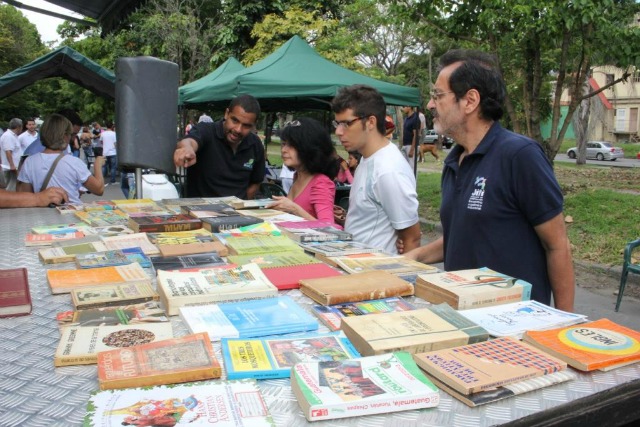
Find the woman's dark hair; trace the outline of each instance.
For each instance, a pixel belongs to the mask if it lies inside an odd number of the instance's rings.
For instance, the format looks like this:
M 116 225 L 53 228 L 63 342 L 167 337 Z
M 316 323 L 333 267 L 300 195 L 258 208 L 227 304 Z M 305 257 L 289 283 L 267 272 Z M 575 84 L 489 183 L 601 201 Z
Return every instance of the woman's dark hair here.
M 309 118 L 301 118 L 288 124 L 284 127 L 280 136 L 281 140 L 285 142 L 296 149 L 300 162 L 307 171 L 312 174 L 321 173 L 334 180 L 338 172 L 338 165 L 333 157 L 334 149 L 330 134 L 322 125 L 319 121 Z
M 358 162 L 359 165 L 362 155 L 360 152 L 356 151 L 349 151 L 348 153 L 349 155 L 354 157 Z M 351 168 L 351 167 L 349 168 L 351 173 L 354 173 L 356 168 Z

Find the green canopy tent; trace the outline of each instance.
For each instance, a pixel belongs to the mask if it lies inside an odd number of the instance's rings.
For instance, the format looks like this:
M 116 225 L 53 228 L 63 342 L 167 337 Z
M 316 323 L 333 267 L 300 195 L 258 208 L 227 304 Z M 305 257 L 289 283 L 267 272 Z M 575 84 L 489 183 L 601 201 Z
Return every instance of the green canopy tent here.
M 199 85 L 194 85 L 188 94 L 180 95 L 181 103 L 188 108 L 219 108 L 226 107 L 230 99 L 242 94 L 250 94 L 258 98 L 263 111 L 276 111 L 310 109 L 328 110 L 331 99 L 336 95 L 339 88 L 356 84 L 365 84 L 376 88 L 383 96 L 388 105 L 420 105 L 420 95 L 418 89 L 394 84 L 374 79 L 344 68 L 324 58 L 298 36 L 294 36 L 270 55 L 246 69 L 220 76 L 213 81 Z
M 69 47 L 63 46 L 35 60 L 28 64 L 16 69 L 0 78 L 0 100 L 42 79 L 56 77 L 62 77 L 83 87 L 98 95 L 113 99 L 115 98 L 115 75 L 108 70 Z
M 195 96 L 197 96 L 202 87 L 206 87 L 215 83 L 216 80 L 223 76 L 229 75 L 245 69 L 245 68 L 238 60 L 233 57 L 232 56 L 214 71 L 199 79 L 179 87 L 179 105 L 182 105 L 184 99 L 189 99 Z

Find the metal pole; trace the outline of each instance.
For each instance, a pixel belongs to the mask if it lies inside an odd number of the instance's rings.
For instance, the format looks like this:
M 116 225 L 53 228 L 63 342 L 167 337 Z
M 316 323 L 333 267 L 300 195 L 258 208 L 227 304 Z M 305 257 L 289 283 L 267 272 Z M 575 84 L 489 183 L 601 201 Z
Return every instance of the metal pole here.
M 142 178 L 142 169 L 140 168 L 136 168 L 135 174 L 136 190 L 136 199 L 143 199 Z

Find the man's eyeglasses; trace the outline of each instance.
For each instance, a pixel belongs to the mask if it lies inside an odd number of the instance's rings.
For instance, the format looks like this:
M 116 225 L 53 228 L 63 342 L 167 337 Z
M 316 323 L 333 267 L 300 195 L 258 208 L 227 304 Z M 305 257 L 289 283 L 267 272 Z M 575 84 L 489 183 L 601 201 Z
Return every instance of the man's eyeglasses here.
M 451 91 L 443 92 L 431 91 L 430 93 L 430 97 L 434 102 L 437 101 L 442 97 L 446 95 L 455 92 Z
M 332 122 L 332 124 L 335 129 L 339 129 L 337 128 L 342 127 L 347 130 L 352 124 L 359 120 L 365 119 L 367 117 L 365 116 L 362 116 L 349 120 L 338 121 L 334 120 Z

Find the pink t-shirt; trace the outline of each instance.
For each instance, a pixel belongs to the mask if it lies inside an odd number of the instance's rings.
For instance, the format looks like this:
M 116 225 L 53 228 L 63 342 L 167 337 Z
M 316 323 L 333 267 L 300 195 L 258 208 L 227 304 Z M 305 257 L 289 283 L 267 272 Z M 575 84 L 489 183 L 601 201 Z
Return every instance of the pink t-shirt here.
M 307 185 L 304 189 L 293 201 L 318 220 L 334 223 L 334 217 L 333 210 L 335 194 L 335 183 L 324 174 L 316 174 Z

